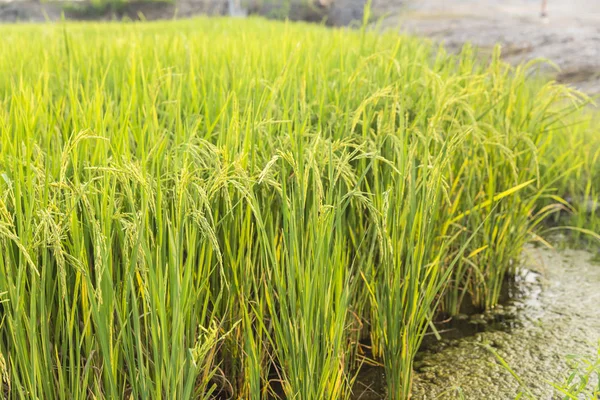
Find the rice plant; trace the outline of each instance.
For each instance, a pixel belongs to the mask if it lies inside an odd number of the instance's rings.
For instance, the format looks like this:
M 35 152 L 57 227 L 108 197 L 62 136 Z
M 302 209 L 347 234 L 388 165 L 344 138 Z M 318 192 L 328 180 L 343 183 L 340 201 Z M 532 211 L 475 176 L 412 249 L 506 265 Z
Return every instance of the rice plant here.
M 550 216 L 569 211 L 573 231 L 598 233 L 597 209 L 590 215 L 583 200 L 598 197 L 600 140 L 582 95 L 563 86 L 529 80 L 529 65 L 511 69 L 497 54 L 482 62 L 470 47 L 453 56 L 423 40 L 390 33 L 345 30 L 251 18 L 246 20 L 205 19 L 171 22 L 1 26 L 0 37 L 0 393 L 9 399 L 132 398 L 295 398 L 300 399 L 349 398 L 367 350 L 385 366 L 388 399 L 410 398 L 413 359 L 433 318 L 440 313 L 455 314 L 466 301 L 482 309 L 496 306 L 501 286 L 518 265 L 521 248 L 528 240 L 542 241 Z

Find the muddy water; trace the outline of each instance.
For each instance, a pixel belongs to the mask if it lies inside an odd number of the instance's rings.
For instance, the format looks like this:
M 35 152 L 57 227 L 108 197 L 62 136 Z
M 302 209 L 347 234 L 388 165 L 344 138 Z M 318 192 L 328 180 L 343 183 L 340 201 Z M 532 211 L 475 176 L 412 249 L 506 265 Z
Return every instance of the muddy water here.
M 519 283 L 511 288 L 512 300 L 491 314 L 462 317 L 458 325 L 446 327 L 443 341 L 429 340 L 415 361 L 414 399 L 451 399 L 460 398 L 460 392 L 467 399 L 514 399 L 519 391 L 519 385 L 509 372 L 500 366 L 493 355 L 481 345 L 489 344 L 505 359 L 522 379 L 537 399 L 553 399 L 553 390 L 544 380 L 560 382 L 567 367 L 565 356 L 571 354 L 594 355 L 600 338 L 600 265 L 589 252 L 576 250 L 556 250 L 528 247 L 524 253 L 524 267 L 518 278 Z M 381 368 L 371 368 L 361 378 L 357 399 L 379 399 L 385 396 L 384 378 Z

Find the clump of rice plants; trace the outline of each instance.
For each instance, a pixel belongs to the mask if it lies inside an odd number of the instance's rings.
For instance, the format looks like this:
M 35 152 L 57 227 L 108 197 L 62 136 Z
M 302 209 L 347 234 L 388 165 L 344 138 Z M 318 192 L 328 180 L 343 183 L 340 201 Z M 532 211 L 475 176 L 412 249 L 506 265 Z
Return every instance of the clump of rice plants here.
M 554 134 L 556 146 L 552 146 L 548 152 L 547 162 L 556 164 L 556 160 L 569 160 L 572 164 L 569 174 L 563 174 L 556 184 L 556 191 L 566 201 L 564 211 L 554 219 L 557 226 L 550 227 L 553 231 L 566 229 L 576 244 L 590 245 L 598 250 L 598 244 L 600 240 L 600 178 L 600 144 L 598 140 L 598 116 L 587 109 L 585 113 L 578 113 L 560 121 L 561 125 L 572 125 L 569 135 Z
M 389 399 L 409 399 L 413 360 L 431 320 L 440 312 L 455 314 L 466 301 L 482 309 L 496 306 L 501 285 L 517 266 L 523 243 L 540 237 L 547 216 L 570 209 L 576 231 L 598 233 L 598 219 L 585 217 L 583 205 L 570 200 L 598 197 L 600 137 L 581 108 L 589 99 L 565 86 L 529 82 L 526 66 L 513 69 L 501 61 L 498 53 L 483 63 L 467 48 L 455 57 L 423 40 L 396 35 L 252 19 L 244 20 L 212 19 L 149 23 L 72 24 L 0 27 L 0 391 L 6 398 L 295 398 L 300 399 L 349 398 L 366 349 L 385 366 Z

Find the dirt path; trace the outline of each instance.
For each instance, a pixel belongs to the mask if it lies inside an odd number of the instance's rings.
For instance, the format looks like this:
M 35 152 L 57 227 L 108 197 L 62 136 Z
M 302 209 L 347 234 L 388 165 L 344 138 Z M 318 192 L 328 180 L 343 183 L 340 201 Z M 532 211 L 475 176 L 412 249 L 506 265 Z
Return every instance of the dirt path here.
M 450 329 L 443 333 L 446 338 L 440 341 L 432 339 L 418 355 L 414 367 L 413 400 L 452 399 L 481 400 L 514 400 L 519 391 L 519 383 L 483 345 L 489 345 L 509 364 L 530 390 L 534 398 L 541 400 L 557 399 L 551 386 L 543 380 L 561 382 L 567 369 L 567 355 L 577 355 L 593 357 L 598 348 L 600 337 L 600 262 L 592 260 L 593 254 L 585 251 L 548 249 L 528 247 L 524 253 L 525 261 L 516 285 L 512 289 L 512 300 L 492 313 L 485 315 L 475 315 L 457 324 L 462 330 Z M 366 400 L 385 399 L 385 380 L 382 367 L 369 367 L 359 377 L 360 382 L 355 388 L 355 399 Z
M 550 60 L 560 68 L 560 72 L 553 72 L 560 82 L 571 84 L 591 95 L 600 94 L 600 2 L 585 0 L 548 0 L 548 19 L 540 18 L 540 0 L 453 0 L 409 0 L 401 7 L 388 9 L 390 16 L 383 22 L 386 28 L 395 28 L 400 24 L 401 30 L 443 42 L 450 48 L 459 48 L 467 41 L 483 48 L 490 48 L 497 43 L 503 44 L 505 57 L 508 61 L 516 63 L 537 58 L 545 58 Z

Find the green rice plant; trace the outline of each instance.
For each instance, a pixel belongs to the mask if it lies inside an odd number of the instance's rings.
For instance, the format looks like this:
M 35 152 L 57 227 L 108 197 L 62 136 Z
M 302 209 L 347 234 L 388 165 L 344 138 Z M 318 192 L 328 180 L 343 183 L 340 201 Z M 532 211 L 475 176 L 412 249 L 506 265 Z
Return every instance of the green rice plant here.
M 595 354 L 590 356 L 580 355 L 570 355 L 566 357 L 569 368 L 562 381 L 551 383 L 557 393 L 564 399 L 574 399 L 585 398 L 592 399 L 597 398 L 600 394 L 600 350 Z
M 436 236 L 431 234 L 436 225 L 440 199 L 441 169 L 439 162 L 443 162 L 445 153 L 440 153 L 439 158 L 430 161 L 427 153 L 423 154 L 423 161 L 419 163 L 415 153 L 419 147 L 412 145 L 399 155 L 397 181 L 390 184 L 388 190 L 383 193 L 381 208 L 384 245 L 380 264 L 376 268 L 377 277 L 374 284 L 376 333 L 379 340 L 386 373 L 389 399 L 401 399 L 410 397 L 412 363 L 426 329 L 445 278 L 440 264 L 444 256 L 444 246 L 438 249 L 434 243 Z
M 451 201 L 448 232 L 460 233 L 466 238 L 479 228 L 472 240 L 469 249 L 453 271 L 451 281 L 442 308 L 451 315 L 460 312 L 460 308 L 466 297 L 477 309 L 492 309 L 497 303 L 506 277 L 512 274 L 517 266 L 523 245 L 530 240 L 539 238 L 539 227 L 550 215 L 559 213 L 565 201 L 555 195 L 558 182 L 574 172 L 575 168 L 564 168 L 565 157 L 546 157 L 553 139 L 547 132 L 559 128 L 557 122 L 549 111 L 553 105 L 566 113 L 583 105 L 586 99 L 576 93 L 551 83 L 543 85 L 526 81 L 529 65 L 510 70 L 500 59 L 500 54 L 497 48 L 486 70 L 474 69 L 480 78 L 469 83 L 468 95 L 483 99 L 470 101 L 466 110 L 472 117 L 471 131 L 464 143 L 465 152 L 457 156 L 448 173 L 451 188 L 449 194 Z M 466 47 L 461 55 L 467 60 L 473 57 L 470 48 Z M 566 98 L 573 103 L 570 107 L 559 106 Z M 475 62 L 465 63 L 474 68 Z M 541 199 L 552 199 L 548 203 Z
M 457 57 L 420 39 L 366 30 L 328 30 L 322 26 L 249 20 L 209 19 L 147 23 L 22 25 L 0 26 L 0 389 L 5 398 L 302 398 L 349 398 L 364 358 L 372 356 L 385 365 L 389 399 L 409 398 L 413 359 L 433 318 L 439 313 L 456 313 L 466 301 L 485 309 L 496 305 L 501 287 L 517 266 L 520 250 L 527 240 L 541 240 L 552 215 L 569 211 L 574 232 L 598 232 L 597 214 L 588 214 L 579 200 L 598 195 L 598 135 L 588 113 L 579 110 L 589 100 L 568 88 L 529 81 L 527 66 L 512 69 L 496 55 L 482 62 L 468 46 Z
M 340 171 L 347 167 L 337 156 L 345 150 L 343 145 L 334 145 L 318 139 L 301 150 L 306 160 L 299 160 L 283 153 L 277 162 L 281 196 L 277 203 L 281 211 L 281 220 L 275 220 L 267 230 L 271 242 L 269 253 L 273 255 L 273 263 L 267 276 L 266 296 L 273 327 L 273 353 L 279 365 L 279 370 L 286 398 L 349 398 L 350 384 L 347 373 L 346 347 L 347 343 L 346 330 L 349 301 L 349 279 L 351 268 L 344 240 L 343 214 L 349 199 Z
M 555 219 L 555 224 L 568 227 L 574 243 L 583 243 L 597 246 L 598 239 L 596 235 L 600 234 L 600 209 L 599 205 L 600 193 L 600 150 L 597 139 L 597 116 L 593 114 L 589 115 L 590 111 L 583 113 L 575 114 L 566 120 L 559 119 L 560 126 L 571 125 L 570 135 L 556 135 L 556 146 L 550 149 L 548 159 L 550 160 L 563 158 L 565 151 L 569 152 L 569 158 L 574 160 L 574 167 L 557 184 L 557 189 L 560 194 L 567 202 L 564 213 L 560 217 Z M 559 148 L 568 149 L 562 152 L 558 152 Z

